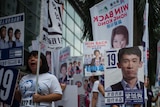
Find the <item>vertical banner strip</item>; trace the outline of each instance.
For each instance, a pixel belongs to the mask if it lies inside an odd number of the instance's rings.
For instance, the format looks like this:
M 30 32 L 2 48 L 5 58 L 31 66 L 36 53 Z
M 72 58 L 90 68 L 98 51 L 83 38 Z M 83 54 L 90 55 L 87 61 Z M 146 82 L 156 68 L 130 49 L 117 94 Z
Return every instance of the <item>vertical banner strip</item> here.
M 148 21 L 149 7 L 149 3 L 146 3 L 144 13 L 144 32 L 143 36 L 144 50 L 144 66 L 145 64 L 144 68 L 144 72 L 147 77 L 148 75 L 148 64 L 149 50 L 149 40 L 148 27 Z

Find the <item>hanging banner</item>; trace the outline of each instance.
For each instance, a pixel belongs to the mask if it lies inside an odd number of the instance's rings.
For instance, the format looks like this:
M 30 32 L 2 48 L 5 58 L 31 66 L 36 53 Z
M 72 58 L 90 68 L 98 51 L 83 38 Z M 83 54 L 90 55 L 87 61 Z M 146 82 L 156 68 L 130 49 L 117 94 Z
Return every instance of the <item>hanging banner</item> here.
M 23 55 L 24 39 L 24 19 L 25 21 L 24 13 L 22 13 L 20 14 L 13 15 L 11 16 L 1 17 L 0 20 L 0 52 L 0 65 L 5 66 L 22 66 L 23 64 Z
M 54 49 L 61 48 L 62 46 L 62 7 L 63 5 L 61 1 L 60 3 L 54 0 L 48 0 L 50 1 L 45 1 L 43 5 L 43 16 L 46 16 L 41 19 L 43 19 L 42 23 L 43 23 L 42 27 L 43 25 L 43 34 L 42 38 L 48 49 L 49 48 Z
M 84 52 L 83 57 L 84 55 L 84 70 L 85 76 L 99 75 L 103 75 L 104 73 L 104 50 L 109 49 L 109 42 L 105 40 L 101 40 L 97 41 L 90 41 L 84 42 L 83 47 L 84 51 L 82 52 Z
M 149 51 L 149 39 L 148 26 L 148 22 L 149 8 L 149 3 L 146 3 L 143 18 L 144 16 L 144 28 L 143 26 L 144 30 L 143 38 L 144 52 L 144 62 L 145 66 L 144 67 L 145 75 L 148 76 L 148 65 Z
M 143 48 L 142 46 L 132 47 L 118 49 L 114 49 L 106 50 L 105 53 L 105 96 L 105 104 L 109 104 L 107 105 L 114 104 L 114 105 L 125 104 L 126 106 L 129 104 L 142 104 L 144 101 L 144 74 L 143 55 Z
M 103 1 L 90 8 L 90 10 L 92 26 L 93 39 L 96 41 L 97 40 L 107 40 L 111 42 L 110 48 L 121 48 L 126 47 L 133 46 L 133 4 L 134 0 L 103 0 Z
M 156 75 L 155 86 L 158 87 L 160 86 L 160 65 L 159 67 L 160 63 L 160 39 L 157 44 L 157 64 Z

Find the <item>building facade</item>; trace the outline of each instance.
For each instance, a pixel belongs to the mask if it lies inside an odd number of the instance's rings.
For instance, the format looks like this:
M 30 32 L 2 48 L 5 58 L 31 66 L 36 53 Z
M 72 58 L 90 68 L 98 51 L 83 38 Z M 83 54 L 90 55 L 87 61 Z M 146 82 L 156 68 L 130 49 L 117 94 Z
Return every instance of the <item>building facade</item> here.
M 39 34 L 40 18 L 41 3 L 40 0 L 0 0 L 0 17 L 2 17 L 16 14 L 21 13 L 25 13 L 25 35 L 24 39 L 25 51 L 28 51 L 28 47 L 31 45 L 31 41 L 36 39 Z M 63 0 L 64 5 L 63 14 L 63 30 L 62 28 L 63 34 L 62 32 L 63 40 L 63 47 L 70 46 L 71 48 L 71 56 L 77 56 L 82 55 L 83 47 L 83 40 L 81 39 L 83 34 L 83 21 L 78 12 L 76 11 L 68 0 Z

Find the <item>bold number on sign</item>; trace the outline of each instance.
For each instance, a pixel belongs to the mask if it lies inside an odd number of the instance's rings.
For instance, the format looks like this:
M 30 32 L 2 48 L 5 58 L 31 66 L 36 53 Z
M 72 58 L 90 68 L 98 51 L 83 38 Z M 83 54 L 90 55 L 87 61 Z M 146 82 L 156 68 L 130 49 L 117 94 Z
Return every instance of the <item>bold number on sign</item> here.
M 116 57 L 115 53 L 111 53 L 113 54 L 109 54 L 107 55 L 108 59 L 108 66 L 115 66 L 116 64 Z
M 4 68 L 1 68 L 0 71 L 0 85 L 2 82 L 3 75 L 4 71 Z
M 9 96 L 12 83 L 13 79 L 13 75 L 14 76 L 12 71 L 11 70 L 7 70 L 4 74 L 3 81 L 1 80 L 2 85 L 3 89 L 1 89 L 1 91 L 0 96 L 2 100 L 7 100 Z M 4 69 L 3 70 L 4 72 Z

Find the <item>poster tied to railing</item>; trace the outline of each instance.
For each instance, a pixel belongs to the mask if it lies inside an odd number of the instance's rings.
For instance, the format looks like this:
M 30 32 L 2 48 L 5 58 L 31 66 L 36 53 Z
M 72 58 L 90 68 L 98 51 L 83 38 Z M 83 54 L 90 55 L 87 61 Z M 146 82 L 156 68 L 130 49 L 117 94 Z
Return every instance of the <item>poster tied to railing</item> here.
M 42 21 L 43 25 L 42 23 L 43 34 L 42 38 L 48 49 L 49 48 L 53 49 L 62 48 L 62 17 L 63 3 L 55 0 L 49 0 L 47 1 L 42 1 L 42 9 L 43 7 L 42 12 L 43 12 L 42 15 L 43 15 L 41 20 L 44 20 Z
M 90 10 L 92 26 L 93 39 L 96 40 L 107 40 L 111 41 L 110 49 L 111 48 L 121 48 L 126 47 L 133 46 L 133 4 L 134 0 L 103 0 L 103 1 L 90 8 Z
M 109 49 L 109 42 L 105 40 L 101 40 L 97 41 L 90 41 L 84 42 L 83 47 L 84 51 L 83 49 L 84 55 L 83 53 L 84 64 L 83 62 L 84 66 L 84 70 L 85 76 L 99 75 L 103 75 L 104 73 L 104 50 Z
M 0 50 L 0 65 L 5 66 L 11 67 L 12 66 L 22 66 L 23 64 L 23 57 L 24 37 L 24 19 L 25 21 L 24 13 L 20 13 L 22 14 L 17 14 L 9 16 L 3 17 L 0 18 Z
M 125 107 L 128 105 L 133 104 L 142 104 L 144 101 L 144 72 L 143 53 L 143 47 L 141 46 L 137 46 L 133 47 L 130 47 L 118 49 L 112 49 L 106 50 L 104 55 L 105 55 L 105 79 L 105 104 L 111 105 L 109 104 L 120 105 L 125 105 Z

